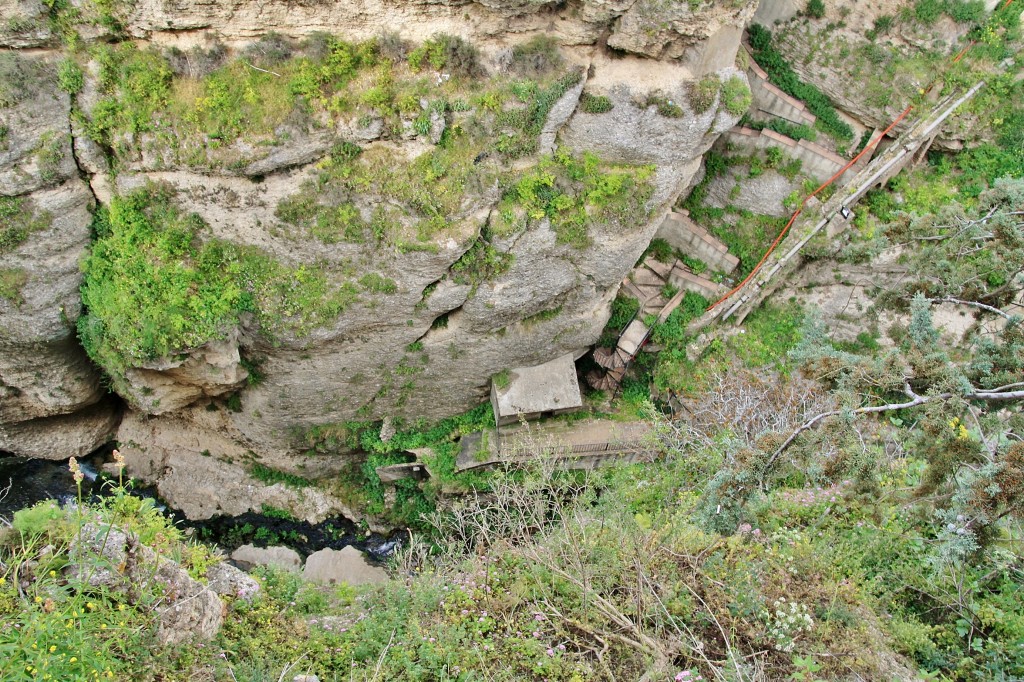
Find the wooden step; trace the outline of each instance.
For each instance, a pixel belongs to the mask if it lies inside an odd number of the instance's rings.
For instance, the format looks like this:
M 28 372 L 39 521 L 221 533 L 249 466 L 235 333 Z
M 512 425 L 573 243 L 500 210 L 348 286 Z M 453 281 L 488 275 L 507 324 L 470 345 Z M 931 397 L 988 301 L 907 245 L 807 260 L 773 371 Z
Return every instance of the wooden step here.
M 666 282 L 672 268 L 672 263 L 663 263 L 657 260 L 652 257 L 648 257 L 643 263 L 640 268 L 637 268 L 636 272 L 641 272 L 645 269 L 651 271 L 660 278 L 662 282 Z

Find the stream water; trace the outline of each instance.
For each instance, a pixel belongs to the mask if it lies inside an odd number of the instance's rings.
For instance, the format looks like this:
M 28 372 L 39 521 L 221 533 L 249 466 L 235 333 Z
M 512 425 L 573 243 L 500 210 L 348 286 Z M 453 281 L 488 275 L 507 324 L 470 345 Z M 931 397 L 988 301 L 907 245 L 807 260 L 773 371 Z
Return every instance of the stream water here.
M 318 524 L 251 513 L 235 517 L 222 516 L 200 521 L 187 520 L 181 513 L 166 507 L 151 488 L 135 487 L 134 494 L 154 499 L 159 506 L 176 524 L 194 538 L 219 547 L 227 553 L 244 544 L 289 546 L 305 557 L 322 548 L 339 549 L 351 545 L 367 553 L 371 559 L 383 560 L 399 547 L 403 536 L 398 533 L 388 536 L 373 533 L 368 534 L 351 521 L 341 516 L 326 519 Z M 44 500 L 52 499 L 63 505 L 74 502 L 78 493 L 66 460 L 55 461 L 30 459 L 0 452 L 0 518 L 10 521 L 16 511 Z M 110 448 L 103 448 L 80 460 L 80 466 L 85 476 L 82 485 L 82 495 L 87 499 L 95 499 L 105 494 L 108 489 L 99 473 L 104 463 L 112 461 Z

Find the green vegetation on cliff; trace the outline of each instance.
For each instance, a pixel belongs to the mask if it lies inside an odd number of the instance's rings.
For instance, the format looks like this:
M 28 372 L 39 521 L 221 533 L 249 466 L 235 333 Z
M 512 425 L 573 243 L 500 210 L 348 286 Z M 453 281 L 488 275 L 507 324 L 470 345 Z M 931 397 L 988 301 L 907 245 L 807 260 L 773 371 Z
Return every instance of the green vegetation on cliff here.
M 816 87 L 800 80 L 785 59 L 772 44 L 772 33 L 758 24 L 753 24 L 748 29 L 749 39 L 755 61 L 767 72 L 771 82 L 788 94 L 804 102 L 808 108 L 817 118 L 815 126 L 840 141 L 852 141 L 853 132 L 849 125 L 840 119 L 831 101 Z
M 0 255 L 10 253 L 26 242 L 32 233 L 47 229 L 52 225 L 53 217 L 50 213 L 37 211 L 30 198 L 18 197 L 0 197 Z
M 257 249 L 210 238 L 200 217 L 177 210 L 169 190 L 153 186 L 118 197 L 97 212 L 94 224 L 96 240 L 83 264 L 84 279 L 81 292 L 88 313 L 79 319 L 79 335 L 89 355 L 114 377 L 120 377 L 125 369 L 220 338 L 240 323 L 242 314 L 251 313 L 262 331 L 272 338 L 280 334 L 301 335 L 330 322 L 356 298 L 355 284 L 332 286 L 320 266 L 287 267 Z

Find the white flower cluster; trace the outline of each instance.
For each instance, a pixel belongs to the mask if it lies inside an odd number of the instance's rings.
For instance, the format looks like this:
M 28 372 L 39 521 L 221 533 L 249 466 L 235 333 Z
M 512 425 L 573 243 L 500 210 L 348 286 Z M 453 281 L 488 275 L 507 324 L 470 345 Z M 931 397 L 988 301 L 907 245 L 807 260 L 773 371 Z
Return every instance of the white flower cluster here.
M 788 653 L 793 651 L 796 640 L 801 633 L 808 633 L 812 630 L 814 622 L 806 606 L 796 601 L 789 601 L 783 597 L 776 600 L 773 605 L 773 611 L 763 610 L 761 616 L 768 626 L 768 632 L 774 641 L 776 650 Z

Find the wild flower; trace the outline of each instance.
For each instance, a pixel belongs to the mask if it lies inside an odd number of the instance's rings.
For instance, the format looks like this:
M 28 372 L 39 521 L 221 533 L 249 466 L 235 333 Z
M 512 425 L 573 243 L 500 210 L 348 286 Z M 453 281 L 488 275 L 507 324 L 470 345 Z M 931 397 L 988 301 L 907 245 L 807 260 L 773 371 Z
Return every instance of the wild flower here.
M 768 633 L 774 641 L 775 648 L 780 651 L 788 653 L 793 651 L 797 639 L 801 634 L 808 633 L 812 630 L 814 622 L 806 605 L 782 597 L 774 601 L 772 611 L 762 610 L 761 616 L 768 626 Z
M 77 460 L 74 456 L 69 459 L 69 469 L 73 476 L 76 485 L 80 485 L 84 479 L 84 475 L 81 470 Z

